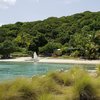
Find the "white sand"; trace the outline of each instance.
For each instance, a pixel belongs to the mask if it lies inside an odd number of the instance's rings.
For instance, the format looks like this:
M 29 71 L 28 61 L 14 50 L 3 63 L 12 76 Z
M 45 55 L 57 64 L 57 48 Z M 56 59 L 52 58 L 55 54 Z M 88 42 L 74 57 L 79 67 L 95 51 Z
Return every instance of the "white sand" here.
M 0 59 L 1 62 L 5 61 L 4 62 L 8 61 L 15 62 L 22 62 L 31 61 L 33 59 L 30 57 L 17 57 L 19 58 L 11 59 Z
M 45 57 L 47 58 L 39 58 L 39 61 L 37 62 L 42 63 L 63 63 L 61 64 L 66 63 L 72 63 L 75 64 L 73 63 L 78 64 L 100 64 L 100 60 L 81 60 L 67 59 L 63 59 L 53 58 L 49 58 Z M 34 62 L 32 58 L 30 57 L 19 57 L 21 58 L 11 59 L 6 59 L 0 60 L 1 61 L 5 61 L 18 62 Z
M 43 63 L 47 62 L 45 63 L 72 63 L 75 64 L 73 63 L 78 64 L 100 64 L 100 60 L 80 60 L 66 59 L 53 59 L 55 58 L 49 59 L 45 58 L 40 60 L 38 61 L 42 63 Z

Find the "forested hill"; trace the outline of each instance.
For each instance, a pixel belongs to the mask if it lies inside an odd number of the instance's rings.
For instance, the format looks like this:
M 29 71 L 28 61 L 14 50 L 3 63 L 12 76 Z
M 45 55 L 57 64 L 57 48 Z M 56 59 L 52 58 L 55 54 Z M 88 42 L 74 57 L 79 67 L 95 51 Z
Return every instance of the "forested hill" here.
M 18 22 L 14 24 L 10 24 L 1 26 L 0 29 L 0 54 L 4 56 L 1 57 L 5 58 L 9 57 L 11 53 L 18 52 L 23 54 L 26 53 L 31 53 L 35 51 L 39 54 L 42 55 L 49 56 L 53 55 L 54 56 L 58 56 L 65 55 L 69 56 L 80 57 L 88 59 L 95 59 L 100 58 L 100 12 L 93 12 L 85 11 L 87 12 L 75 14 L 71 16 L 61 17 L 59 18 L 55 17 L 51 17 L 42 21 L 26 22 Z

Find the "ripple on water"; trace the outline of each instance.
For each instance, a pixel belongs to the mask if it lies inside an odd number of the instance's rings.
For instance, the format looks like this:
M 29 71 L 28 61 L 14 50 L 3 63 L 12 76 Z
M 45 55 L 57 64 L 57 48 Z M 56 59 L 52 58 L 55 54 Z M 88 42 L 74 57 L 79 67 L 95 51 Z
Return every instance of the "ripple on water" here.
M 59 70 L 64 69 L 62 70 L 67 70 L 73 67 L 74 66 L 78 65 L 79 67 L 79 64 L 55 64 L 41 63 L 29 63 L 23 62 L 25 63 L 21 62 L 20 63 L 18 62 L 0 62 L 0 81 L 5 80 L 13 79 L 17 77 L 21 77 L 23 76 L 27 77 L 31 77 L 35 75 L 42 75 L 47 73 L 47 72 Z M 80 65 L 83 67 L 89 70 L 93 70 L 95 69 L 95 65 Z

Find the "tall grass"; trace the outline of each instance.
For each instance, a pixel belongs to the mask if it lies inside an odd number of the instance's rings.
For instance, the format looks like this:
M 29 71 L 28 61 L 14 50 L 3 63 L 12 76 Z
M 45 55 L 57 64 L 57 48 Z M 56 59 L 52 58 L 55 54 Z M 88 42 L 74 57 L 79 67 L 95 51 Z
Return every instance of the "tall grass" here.
M 0 100 L 100 100 L 100 80 L 100 76 L 96 77 L 91 76 L 88 72 L 83 69 L 79 67 L 75 67 L 66 72 L 57 72 L 51 73 L 45 76 L 46 77 L 36 76 L 31 79 L 29 78 L 17 78 L 16 80 L 2 83 L 0 83 Z M 98 97 L 99 99 L 97 99 Z
M 1 86 L 0 92 L 2 92 L 0 96 L 3 100 L 37 100 L 36 97 L 37 99 L 37 94 L 36 90 L 35 90 L 33 85 L 31 84 L 31 80 L 26 78 L 21 78 L 17 79 L 14 81 L 9 83 L 11 84 L 7 87 L 5 85 L 5 83 L 3 87 L 5 87 L 5 88 L 2 88 Z M 3 89 L 3 91 L 1 90 Z
M 57 72 L 56 72 L 49 74 L 49 78 L 50 77 L 54 80 L 59 84 L 61 85 L 70 86 L 74 84 L 76 80 L 82 77 L 83 76 L 89 74 L 83 69 L 82 69 L 78 66 L 77 66 L 73 68 L 67 72 L 59 72 L 61 73 Z
M 74 91 L 75 89 L 74 93 L 77 94 L 73 97 L 75 97 L 75 100 L 95 100 L 96 94 L 96 90 L 92 81 L 91 82 L 91 78 L 88 76 L 83 76 L 82 78 L 77 80 L 77 81 L 74 85 Z
M 55 97 L 51 94 L 46 93 L 42 93 L 38 98 L 38 100 L 55 100 Z
M 100 76 L 100 65 L 97 65 L 97 76 Z

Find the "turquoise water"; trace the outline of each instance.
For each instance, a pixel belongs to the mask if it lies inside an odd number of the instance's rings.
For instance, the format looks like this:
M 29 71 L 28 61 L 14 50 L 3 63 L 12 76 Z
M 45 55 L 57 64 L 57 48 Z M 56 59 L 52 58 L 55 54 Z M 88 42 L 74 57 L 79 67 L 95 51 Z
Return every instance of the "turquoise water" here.
M 19 62 L 21 63 L 15 62 L 0 62 L 0 81 L 5 80 L 13 79 L 19 77 L 23 76 L 26 77 L 31 77 L 35 75 L 40 75 L 47 74 L 45 73 L 52 71 L 50 72 L 62 69 L 67 70 L 73 67 L 74 66 L 76 65 L 74 64 L 54 64 L 40 63 L 29 63 L 25 62 L 27 63 L 23 63 Z M 92 70 L 95 68 L 95 65 L 82 65 L 83 67 L 87 69 Z

